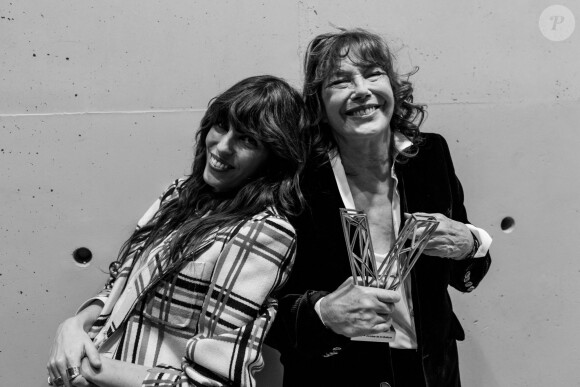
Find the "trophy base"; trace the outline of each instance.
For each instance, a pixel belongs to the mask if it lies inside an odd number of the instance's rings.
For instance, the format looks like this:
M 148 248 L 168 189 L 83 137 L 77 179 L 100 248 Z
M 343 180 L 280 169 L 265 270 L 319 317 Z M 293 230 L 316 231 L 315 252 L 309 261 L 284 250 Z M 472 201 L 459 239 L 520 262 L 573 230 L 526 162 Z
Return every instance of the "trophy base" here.
M 389 331 L 378 334 L 372 335 L 360 336 L 356 337 L 352 337 L 351 340 L 356 341 L 376 342 L 387 343 L 394 341 L 396 332 L 395 331 L 392 325 L 389 330 Z

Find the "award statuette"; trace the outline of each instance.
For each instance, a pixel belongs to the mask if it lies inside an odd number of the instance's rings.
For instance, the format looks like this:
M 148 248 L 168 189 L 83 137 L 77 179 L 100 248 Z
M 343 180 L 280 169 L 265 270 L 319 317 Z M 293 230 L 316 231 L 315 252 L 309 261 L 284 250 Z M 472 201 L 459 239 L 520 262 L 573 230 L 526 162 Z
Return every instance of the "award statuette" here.
M 340 212 L 344 236 L 347 247 L 353 280 L 355 284 L 366 286 L 382 288 L 389 290 L 397 290 L 407 277 L 439 223 L 434 217 L 414 214 L 408 219 L 386 257 L 378 268 L 377 265 L 372 244 L 367 216 L 363 211 L 341 208 Z M 374 335 L 352 338 L 356 340 L 375 341 L 392 341 L 394 337 L 394 329 L 381 335 Z

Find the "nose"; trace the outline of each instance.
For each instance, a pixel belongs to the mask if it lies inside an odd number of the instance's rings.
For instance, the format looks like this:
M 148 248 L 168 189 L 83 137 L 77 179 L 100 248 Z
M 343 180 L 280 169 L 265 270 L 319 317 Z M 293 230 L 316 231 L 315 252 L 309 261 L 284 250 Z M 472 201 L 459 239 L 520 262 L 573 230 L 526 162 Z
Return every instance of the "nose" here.
M 235 138 L 234 140 L 233 130 L 229 130 L 229 131 L 225 133 L 222 135 L 217 143 L 216 148 L 219 154 L 226 155 L 224 154 L 229 154 L 233 153 L 234 149 L 234 145 Z
M 355 76 L 352 80 L 353 94 L 353 98 L 364 98 L 370 95 L 371 94 L 370 90 L 368 86 L 368 83 L 366 78 L 362 76 Z

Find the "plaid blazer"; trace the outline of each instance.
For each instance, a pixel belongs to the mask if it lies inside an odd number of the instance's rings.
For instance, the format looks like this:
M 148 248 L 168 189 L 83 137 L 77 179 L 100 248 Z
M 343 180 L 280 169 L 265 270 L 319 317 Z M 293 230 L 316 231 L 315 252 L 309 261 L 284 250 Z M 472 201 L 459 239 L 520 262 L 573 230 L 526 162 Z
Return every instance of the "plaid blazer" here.
M 296 244 L 295 229 L 274 210 L 270 208 L 233 226 L 217 229 L 195 247 L 188 260 L 176 266 L 168 263 L 165 255 L 171 236 L 152 248 L 139 254 L 141 246 L 131 246 L 129 257 L 101 292 L 83 304 L 80 309 L 97 299 L 105 303 L 101 313 L 89 333 L 100 352 L 113 358 L 152 367 L 142 386 L 195 386 L 197 381 L 189 379 L 184 372 L 189 367 L 206 376 L 230 386 L 255 386 L 254 372 L 264 367 L 261 351 L 265 336 L 275 317 L 277 305 L 274 295 L 287 279 L 294 260 Z M 172 200 L 179 195 L 181 181 L 178 180 L 159 198 L 138 223 L 138 228 L 150 221 L 164 200 Z

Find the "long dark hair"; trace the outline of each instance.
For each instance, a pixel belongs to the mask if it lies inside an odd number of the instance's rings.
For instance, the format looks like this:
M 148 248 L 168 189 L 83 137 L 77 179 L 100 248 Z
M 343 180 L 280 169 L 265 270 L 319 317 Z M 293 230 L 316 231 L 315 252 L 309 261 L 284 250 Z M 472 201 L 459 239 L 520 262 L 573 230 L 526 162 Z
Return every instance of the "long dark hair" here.
M 305 108 L 301 95 L 285 81 L 273 76 L 265 75 L 247 78 L 237 83 L 210 101 L 196 136 L 195 154 L 191 174 L 177 187 L 179 194 L 176 199 L 164 201 L 152 220 L 133 234 L 124 244 L 119 254 L 118 262 L 124 262 L 130 254 L 138 254 L 153 243 L 161 241 L 172 234 L 169 250 L 169 257 L 174 263 L 188 253 L 189 249 L 215 228 L 231 226 L 273 206 L 281 216 L 296 216 L 304 207 L 304 199 L 299 187 L 299 176 L 304 166 L 306 154 L 301 136 L 306 124 Z M 206 138 L 213 125 L 233 128 L 262 142 L 269 151 L 269 156 L 259 175 L 233 191 L 216 193 L 203 179 L 203 173 L 206 163 Z
M 386 72 L 390 81 L 395 101 L 393 116 L 391 120 L 391 130 L 401 132 L 415 145 L 400 155 L 399 161 L 416 155 L 421 139 L 419 129 L 426 115 L 426 105 L 413 103 L 413 87 L 408 77 L 416 72 L 417 68 L 411 73 L 403 75 L 398 74 L 395 69 L 393 55 L 386 41 L 378 35 L 363 29 L 341 29 L 337 32 L 321 34 L 312 39 L 307 48 L 304 60 L 304 68 L 305 76 L 303 92 L 307 110 L 313 125 L 309 141 L 312 147 L 313 157 L 319 157 L 336 150 L 337 145 L 329 125 L 321 120 L 325 117 L 322 96 L 322 88 L 325 81 L 337 68 L 344 58 L 349 58 L 356 66 L 378 66 Z

